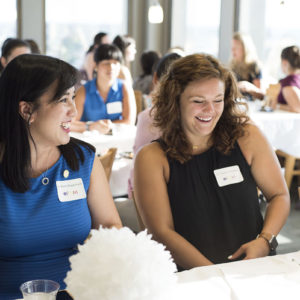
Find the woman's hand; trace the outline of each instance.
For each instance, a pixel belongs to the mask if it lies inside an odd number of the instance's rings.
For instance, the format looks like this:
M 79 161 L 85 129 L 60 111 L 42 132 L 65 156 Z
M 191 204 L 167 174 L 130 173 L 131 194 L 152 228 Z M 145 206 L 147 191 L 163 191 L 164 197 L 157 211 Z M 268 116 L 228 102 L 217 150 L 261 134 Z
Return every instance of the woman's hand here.
M 269 246 L 267 242 L 267 241 L 262 238 L 258 238 L 242 245 L 239 249 L 230 256 L 229 255 L 228 259 L 233 260 L 237 259 L 242 256 L 246 256 L 242 259 L 245 260 L 250 259 L 267 256 L 269 254 L 270 250 Z
M 112 124 L 111 120 L 107 119 L 103 119 L 105 120 L 99 120 L 94 122 L 90 124 L 90 131 L 95 130 L 99 131 L 101 134 L 105 134 L 108 133 L 112 126 Z
M 253 83 L 246 81 L 239 81 L 238 83 L 238 87 L 241 92 L 250 94 L 254 97 L 259 99 L 263 99 L 264 95 L 263 91 L 255 85 Z

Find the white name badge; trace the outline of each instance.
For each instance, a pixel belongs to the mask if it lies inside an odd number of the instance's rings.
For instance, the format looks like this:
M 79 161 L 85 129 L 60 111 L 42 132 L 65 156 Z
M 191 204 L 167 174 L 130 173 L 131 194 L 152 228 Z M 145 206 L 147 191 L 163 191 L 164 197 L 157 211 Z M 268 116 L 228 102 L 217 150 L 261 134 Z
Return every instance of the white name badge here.
M 72 201 L 81 199 L 86 198 L 86 192 L 81 178 L 76 178 L 78 179 L 74 179 L 62 181 L 56 181 L 57 190 L 59 201 L 64 202 Z
M 122 111 L 122 102 L 120 101 L 116 102 L 108 103 L 106 104 L 107 112 L 108 114 L 112 114 L 121 113 Z
M 241 173 L 240 169 L 238 165 L 234 165 L 234 166 L 227 167 L 225 168 L 214 170 L 214 172 L 218 185 L 221 187 L 232 184 L 238 183 L 244 181 L 244 179 Z

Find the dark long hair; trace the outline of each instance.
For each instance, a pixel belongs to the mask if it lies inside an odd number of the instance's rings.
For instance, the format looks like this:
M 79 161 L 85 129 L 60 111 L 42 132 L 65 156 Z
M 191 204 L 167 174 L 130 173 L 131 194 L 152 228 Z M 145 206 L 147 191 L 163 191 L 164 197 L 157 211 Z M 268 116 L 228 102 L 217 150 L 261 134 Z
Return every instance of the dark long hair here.
M 26 192 L 30 187 L 29 180 L 30 176 L 31 162 L 29 139 L 31 138 L 29 130 L 29 120 L 25 120 L 19 113 L 19 105 L 20 101 L 25 101 L 31 104 L 34 112 L 39 106 L 39 99 L 49 88 L 55 82 L 57 82 L 55 94 L 52 101 L 59 99 L 70 87 L 74 86 L 77 81 L 77 70 L 67 63 L 59 59 L 41 55 L 24 54 L 17 57 L 9 63 L 3 72 L 0 78 L 0 146 L 1 162 L 0 175 L 5 184 L 14 191 L 19 192 Z M 79 166 L 78 157 L 83 163 L 84 159 L 83 154 L 78 145 L 81 143 L 71 138 L 70 143 L 58 147 L 72 170 L 78 170 Z

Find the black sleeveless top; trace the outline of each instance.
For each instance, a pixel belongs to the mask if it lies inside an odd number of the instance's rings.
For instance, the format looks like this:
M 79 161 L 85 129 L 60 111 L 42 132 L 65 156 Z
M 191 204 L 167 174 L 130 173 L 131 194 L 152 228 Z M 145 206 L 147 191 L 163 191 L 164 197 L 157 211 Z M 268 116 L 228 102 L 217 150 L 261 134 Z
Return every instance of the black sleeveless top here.
M 254 179 L 250 171 L 250 167 L 244 157 L 237 142 L 228 156 L 223 154 L 213 147 L 201 154 L 193 156 L 191 160 L 183 164 L 178 161 L 168 157 L 170 172 L 170 176 L 168 186 L 168 193 L 175 227 L 175 231 L 181 235 L 192 244 L 205 256 L 214 263 L 224 263 L 230 261 L 226 258 L 235 252 L 241 245 L 254 239 L 261 232 L 263 225 L 263 218 L 260 212 L 256 186 Z M 241 182 L 220 187 L 217 182 L 214 172 L 214 170 L 238 165 L 244 180 Z

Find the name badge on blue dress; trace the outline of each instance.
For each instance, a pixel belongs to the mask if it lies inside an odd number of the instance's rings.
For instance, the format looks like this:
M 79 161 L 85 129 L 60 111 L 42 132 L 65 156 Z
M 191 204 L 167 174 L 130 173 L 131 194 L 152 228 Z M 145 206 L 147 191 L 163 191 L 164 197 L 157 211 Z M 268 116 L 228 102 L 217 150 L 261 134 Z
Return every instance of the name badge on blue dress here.
M 106 105 L 108 115 L 109 114 L 113 114 L 122 113 L 122 102 L 120 101 L 118 101 L 116 102 L 107 103 Z
M 83 199 L 86 198 L 86 192 L 81 178 L 77 178 L 77 179 L 66 180 L 62 181 L 56 181 L 57 191 L 58 197 L 60 202 L 65 202 Z

